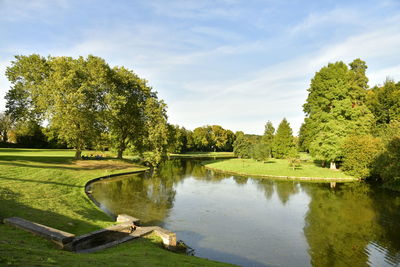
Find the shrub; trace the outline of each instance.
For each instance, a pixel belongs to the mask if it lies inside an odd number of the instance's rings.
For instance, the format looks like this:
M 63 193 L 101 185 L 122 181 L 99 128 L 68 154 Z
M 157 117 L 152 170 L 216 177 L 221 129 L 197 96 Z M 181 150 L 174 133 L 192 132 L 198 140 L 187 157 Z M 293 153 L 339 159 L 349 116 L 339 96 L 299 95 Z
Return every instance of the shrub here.
M 376 160 L 383 150 L 383 145 L 381 140 L 370 135 L 354 135 L 348 137 L 345 141 L 342 147 L 343 155 L 343 162 L 342 169 L 349 174 L 358 178 L 362 178 L 363 179 L 369 177 L 373 174 L 374 164 Z

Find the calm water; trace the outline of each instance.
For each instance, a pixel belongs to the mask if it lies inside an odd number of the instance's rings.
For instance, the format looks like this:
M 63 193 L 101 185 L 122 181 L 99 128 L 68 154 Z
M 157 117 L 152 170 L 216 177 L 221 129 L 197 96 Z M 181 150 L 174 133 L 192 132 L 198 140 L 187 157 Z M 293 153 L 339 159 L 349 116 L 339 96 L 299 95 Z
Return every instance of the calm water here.
M 147 175 L 132 175 L 99 182 L 92 185 L 93 194 L 103 207 L 115 214 L 125 213 L 141 219 L 144 224 L 159 225 L 177 233 L 177 237 L 194 249 L 196 256 L 247 266 L 400 266 L 400 194 L 379 190 L 366 184 L 339 184 L 332 190 L 328 184 L 295 182 L 284 182 L 240 177 L 219 174 L 208 171 L 194 160 L 170 160 L 162 166 L 158 175 L 151 177 Z

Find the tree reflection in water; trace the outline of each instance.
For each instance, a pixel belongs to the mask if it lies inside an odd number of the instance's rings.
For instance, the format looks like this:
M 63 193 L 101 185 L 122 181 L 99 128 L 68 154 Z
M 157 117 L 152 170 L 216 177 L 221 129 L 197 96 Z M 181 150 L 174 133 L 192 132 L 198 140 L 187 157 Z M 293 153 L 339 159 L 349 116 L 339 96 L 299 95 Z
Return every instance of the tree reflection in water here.
M 276 181 L 268 179 L 256 179 L 217 173 L 206 169 L 195 160 L 171 160 L 163 163 L 156 174 L 133 175 L 97 182 L 92 185 L 93 196 L 108 209 L 117 214 L 126 213 L 139 218 L 146 224 L 161 224 L 167 220 L 172 221 L 179 230 L 179 222 L 171 218 L 179 188 L 190 188 L 194 191 L 183 192 L 187 205 L 180 203 L 180 208 L 185 207 L 190 203 L 184 222 L 188 225 L 196 224 L 188 219 L 197 217 L 198 208 L 195 201 L 208 202 L 203 198 L 211 198 L 209 202 L 216 207 L 206 207 L 211 210 L 201 216 L 215 216 L 225 214 L 224 218 L 213 218 L 216 222 L 228 218 L 238 221 L 244 211 L 246 223 L 237 223 L 238 227 L 253 227 L 250 222 L 254 222 L 254 227 L 259 226 L 257 236 L 265 238 L 274 237 L 276 232 L 289 235 L 283 239 L 296 241 L 299 247 L 293 247 L 305 255 L 300 258 L 305 263 L 309 261 L 312 266 L 368 266 L 397 265 L 400 261 L 400 195 L 379 189 L 364 183 L 337 184 L 335 189 L 330 188 L 329 183 L 310 183 L 287 181 Z M 269 213 L 262 210 L 249 211 L 249 201 L 240 201 L 241 196 L 246 198 L 245 192 L 254 192 L 246 197 L 257 202 L 251 206 L 269 209 Z M 233 199 L 225 192 L 229 186 L 232 193 L 243 192 L 243 196 L 239 194 Z M 274 246 L 281 246 L 285 244 L 263 244 L 272 251 Z M 190 192 L 198 192 L 203 197 L 191 196 Z M 222 199 L 229 199 L 236 203 L 223 203 Z M 264 224 L 275 222 L 267 227 L 259 224 L 264 220 Z M 242 243 L 253 243 L 258 241 L 242 240 Z M 202 190 L 213 190 L 213 196 Z M 262 193 L 259 198 L 254 198 L 257 191 Z M 247 203 L 247 206 L 241 207 L 241 202 Z M 192 227 L 206 227 L 206 224 Z M 250 253 L 256 253 L 254 247 Z M 209 232 L 210 228 L 203 231 L 205 233 Z M 234 184 L 240 188 L 234 189 Z M 276 254 L 274 260 L 278 260 Z M 306 250 L 309 256 L 308 260 Z

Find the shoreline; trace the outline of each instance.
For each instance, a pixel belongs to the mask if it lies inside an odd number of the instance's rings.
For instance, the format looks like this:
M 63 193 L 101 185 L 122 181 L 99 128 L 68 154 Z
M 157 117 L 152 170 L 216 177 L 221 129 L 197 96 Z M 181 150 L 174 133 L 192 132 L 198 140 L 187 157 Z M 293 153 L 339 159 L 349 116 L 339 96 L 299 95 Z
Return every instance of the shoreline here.
M 208 170 L 215 171 L 217 172 L 229 174 L 242 176 L 246 177 L 263 178 L 274 180 L 279 180 L 300 181 L 307 181 L 328 182 L 352 182 L 361 181 L 360 179 L 356 178 L 346 177 L 348 178 L 330 178 L 312 177 L 308 177 L 286 176 L 282 176 L 272 175 L 264 174 L 266 175 L 254 174 L 245 173 L 230 171 L 210 167 L 206 165 L 202 165 Z

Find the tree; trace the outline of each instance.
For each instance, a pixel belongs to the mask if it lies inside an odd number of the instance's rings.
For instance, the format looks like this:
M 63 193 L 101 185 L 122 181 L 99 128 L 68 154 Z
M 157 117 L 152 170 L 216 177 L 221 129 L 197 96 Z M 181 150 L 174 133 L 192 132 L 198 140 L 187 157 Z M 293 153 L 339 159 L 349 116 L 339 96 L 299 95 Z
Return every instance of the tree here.
M 11 130 L 12 126 L 12 121 L 11 116 L 4 113 L 5 112 L 0 112 L 0 142 L 4 142 L 4 143 L 8 141 L 8 132 Z
M 279 159 L 282 158 L 286 158 L 293 147 L 295 147 L 294 141 L 293 139 L 292 130 L 289 124 L 285 118 L 284 118 L 279 125 L 275 136 L 274 139 L 273 145 L 274 157 Z
M 101 108 L 99 100 L 107 84 L 109 76 L 109 66 L 101 59 L 90 55 L 85 59 L 81 57 L 74 59 L 70 57 L 52 57 L 44 58 L 37 55 L 17 56 L 11 67 L 7 68 L 6 74 L 13 85 L 8 95 L 8 112 L 16 118 L 23 117 L 34 117 L 42 119 L 44 117 L 48 120 L 51 127 L 57 130 L 60 139 L 64 141 L 71 147 L 76 149 L 75 158 L 79 159 L 83 149 L 93 144 L 100 135 L 102 125 L 99 122 L 99 112 Z
M 30 120 L 25 121 L 21 120 L 16 124 L 14 132 L 15 138 L 15 142 L 20 146 L 28 148 L 44 148 L 48 146 L 47 138 L 43 132 L 42 128 L 36 121 Z
M 143 138 L 145 138 L 145 132 L 144 128 L 145 124 L 145 103 L 148 98 L 155 97 L 155 93 L 151 92 L 151 88 L 147 86 L 146 81 L 140 78 L 134 73 L 128 69 L 116 67 L 112 69 L 110 85 L 106 90 L 103 98 L 100 102 L 104 105 L 103 116 L 104 122 L 110 135 L 111 143 L 117 151 L 117 158 L 121 159 L 125 150 L 130 145 L 134 147 L 137 152 L 143 152 Z
M 252 158 L 256 159 L 255 160 L 264 162 L 268 160 L 270 156 L 270 147 L 268 146 L 264 143 L 260 143 L 253 145 L 253 153 Z
M 376 158 L 375 165 L 375 172 L 382 178 L 384 182 L 388 183 L 396 181 L 399 182 L 400 180 L 400 135 L 394 137 L 388 144 L 386 144 L 384 152 Z
M 274 141 L 275 129 L 273 126 L 272 122 L 268 121 L 265 126 L 265 129 L 263 137 L 263 142 L 267 147 L 268 153 L 268 157 L 272 157 L 272 149 Z
M 148 151 L 152 153 L 145 154 L 145 159 L 151 166 L 156 167 L 159 165 L 166 156 L 168 136 L 168 131 L 166 109 L 166 105 L 163 101 L 153 97 L 147 99 L 146 103 L 145 112 L 146 119 L 145 126 L 147 138 L 145 139 L 145 143 Z
M 342 167 L 344 171 L 356 177 L 364 179 L 371 176 L 374 165 L 374 163 L 379 155 L 383 150 L 383 145 L 380 139 L 374 137 L 370 135 L 353 135 L 348 137 L 347 137 L 343 144 L 343 163 Z
M 356 132 L 360 134 L 369 134 L 373 121 L 373 115 L 365 104 L 367 84 L 368 79 L 365 75 L 365 71 L 367 67 L 362 60 L 356 59 L 350 64 L 351 70 L 342 62 L 331 63 L 317 72 L 311 82 L 309 93 L 307 100 L 303 107 L 306 114 L 306 118 L 300 138 L 302 145 L 306 144 L 314 157 L 323 161 L 327 161 L 331 162 L 331 168 L 336 170 L 336 163 L 342 156 L 342 145 L 347 136 Z
M 368 91 L 367 99 L 367 103 L 369 108 L 375 116 L 376 123 L 379 125 L 387 124 L 395 120 L 400 121 L 400 82 L 396 83 L 392 80 L 387 79 L 382 87 L 375 87 Z
M 301 161 L 299 153 L 296 146 L 294 146 L 290 148 L 289 152 L 287 157 L 289 162 L 289 165 L 294 171 L 297 167 L 298 169 L 301 165 Z
M 234 155 L 240 158 L 251 158 L 253 153 L 252 150 L 252 145 L 249 139 L 247 138 L 246 137 L 244 133 L 240 131 L 239 131 L 235 133 L 236 137 L 236 138 L 233 144 L 233 149 Z
M 41 121 L 44 111 L 42 107 L 38 102 L 45 105 L 46 97 L 43 97 L 43 85 L 50 74 L 51 68 L 49 62 L 51 58 L 45 58 L 35 54 L 28 56 L 15 56 L 15 60 L 11 62 L 11 67 L 7 67 L 6 71 L 6 75 L 12 86 L 10 90 L 6 93 L 5 99 L 7 100 L 6 105 L 6 114 L 9 114 L 14 122 L 22 119 L 25 120 Z

